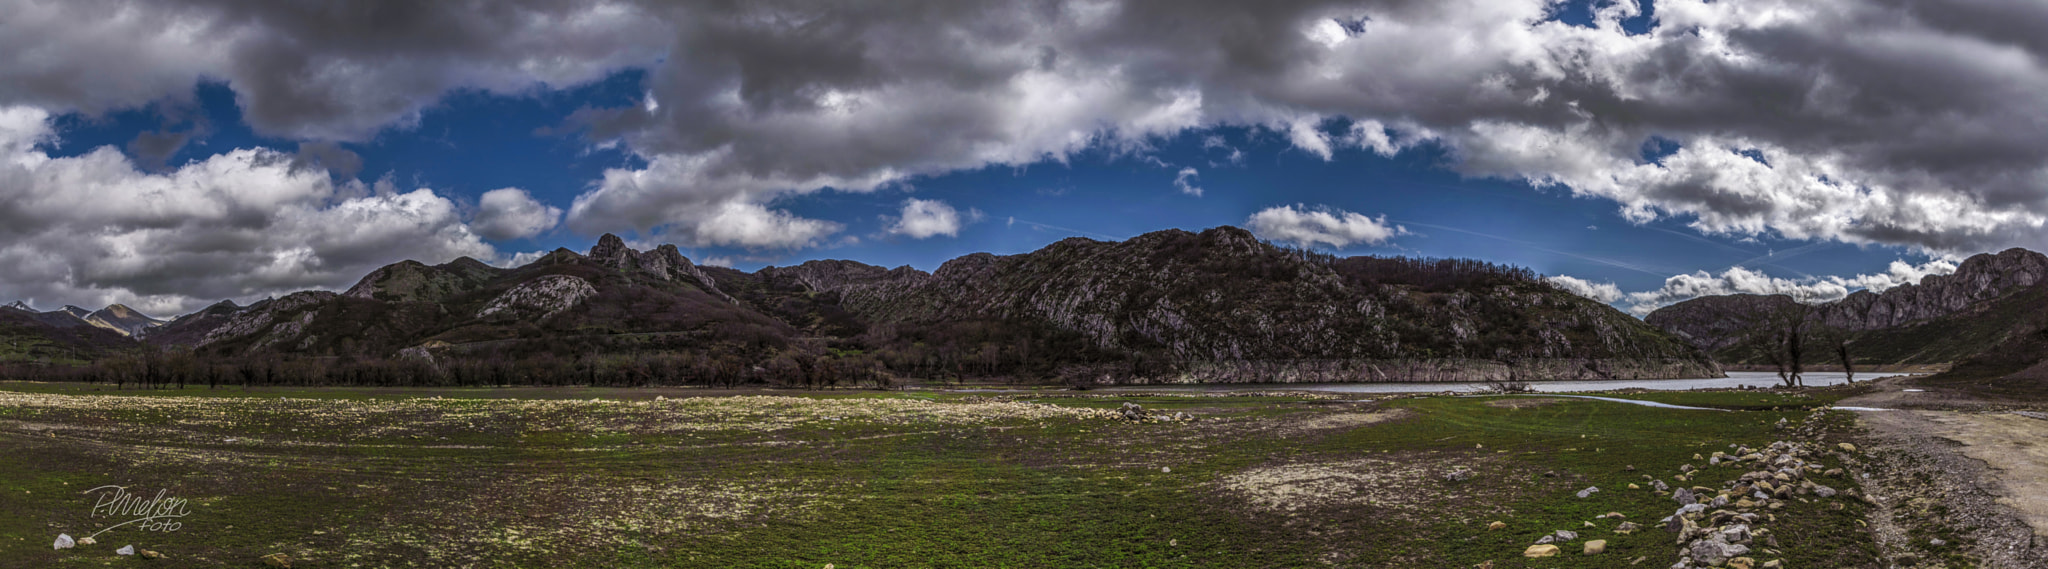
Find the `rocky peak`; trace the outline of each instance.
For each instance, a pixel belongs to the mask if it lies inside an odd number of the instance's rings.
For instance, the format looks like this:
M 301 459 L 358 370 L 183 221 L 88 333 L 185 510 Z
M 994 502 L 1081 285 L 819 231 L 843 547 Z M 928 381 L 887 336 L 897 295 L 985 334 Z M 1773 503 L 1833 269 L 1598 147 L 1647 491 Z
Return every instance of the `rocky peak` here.
M 2048 275 L 2048 256 L 2015 247 L 1996 254 L 1979 254 L 1966 259 L 1953 274 L 1924 276 L 1919 284 L 1904 285 L 1878 293 L 1861 291 L 1841 300 L 1820 306 L 1822 319 L 1829 325 L 1850 330 L 1866 330 L 1899 326 L 1907 323 L 1954 314 L 1981 302 L 1995 299 L 2042 282 Z
M 61 312 L 83 320 L 92 314 L 93 311 L 89 310 L 73 305 L 66 305 L 55 312 Z
M 30 306 L 21 301 L 16 301 L 4 307 L 28 312 L 35 312 Z
M 621 265 L 639 252 L 627 247 L 621 238 L 613 234 L 607 233 L 600 238 L 597 244 L 590 249 L 588 257 L 615 268 L 626 268 Z

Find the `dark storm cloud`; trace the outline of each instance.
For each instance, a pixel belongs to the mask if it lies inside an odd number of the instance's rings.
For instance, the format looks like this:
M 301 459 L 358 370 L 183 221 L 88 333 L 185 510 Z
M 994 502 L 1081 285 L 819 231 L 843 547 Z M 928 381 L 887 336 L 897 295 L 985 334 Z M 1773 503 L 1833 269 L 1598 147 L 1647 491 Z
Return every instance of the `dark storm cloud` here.
M 301 143 L 293 159 L 293 167 L 298 168 L 314 168 L 326 170 L 343 179 L 354 178 L 361 170 L 363 166 L 362 158 L 357 154 L 333 142 L 317 141 Z

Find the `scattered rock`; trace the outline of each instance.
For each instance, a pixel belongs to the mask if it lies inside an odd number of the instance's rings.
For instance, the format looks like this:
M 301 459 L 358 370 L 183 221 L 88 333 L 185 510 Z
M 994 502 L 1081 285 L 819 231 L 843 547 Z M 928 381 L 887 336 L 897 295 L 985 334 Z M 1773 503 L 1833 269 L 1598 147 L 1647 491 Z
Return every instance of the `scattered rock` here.
M 1640 526 L 1632 522 L 1627 522 L 1625 521 L 1617 526 L 1615 532 L 1619 534 L 1630 534 L 1637 530 Z
M 55 540 L 52 547 L 57 550 L 71 548 L 76 546 L 75 540 L 67 534 L 60 534 Z
M 159 559 L 163 557 L 161 553 L 151 550 L 141 550 L 138 557 L 145 559 Z
M 1929 540 L 1929 544 L 1935 547 L 1939 547 L 1947 545 L 1946 541 L 1938 538 L 1934 538 Z
M 290 557 L 283 553 L 274 553 L 262 557 L 261 560 L 267 566 L 288 569 L 293 565 Z
M 135 548 L 131 545 L 126 545 L 116 550 L 116 554 L 126 556 L 135 554 Z
M 1739 557 L 1728 560 L 1728 566 L 1732 569 L 1753 569 L 1755 561 L 1751 558 L 1745 557 Z
M 1749 552 L 1749 548 L 1739 544 L 1731 544 L 1712 539 L 1701 539 L 1692 543 L 1686 550 L 1686 555 L 1697 564 L 1711 566 L 1720 566 L 1725 564 L 1730 560 Z
M 1590 497 L 1591 495 L 1600 491 L 1600 489 L 1596 487 L 1590 487 L 1576 493 L 1577 497 L 1583 499 Z
M 1526 549 L 1523 555 L 1528 558 L 1537 558 L 1552 557 L 1558 555 L 1560 551 L 1558 547 L 1554 545 L 1540 544 L 1538 545 L 1533 545 Z
M 1583 551 L 1585 555 L 1597 555 L 1605 552 L 1607 542 L 1604 540 L 1590 540 L 1584 544 L 1584 549 Z
M 89 546 L 94 545 L 97 543 L 95 539 L 90 537 L 77 538 L 77 545 L 82 546 Z
M 1576 532 L 1565 530 L 1557 530 L 1553 535 L 1556 537 L 1558 542 L 1568 542 L 1577 539 L 1578 535 Z
M 1499 521 L 1493 521 L 1488 526 L 1488 530 L 1491 531 L 1503 529 L 1507 527 L 1506 523 Z
M 1852 453 L 1857 452 L 1857 447 L 1851 443 L 1844 442 L 1837 445 L 1841 450 Z
M 1461 482 L 1469 480 L 1477 476 L 1474 472 L 1464 467 L 1458 467 L 1444 474 L 1444 480 L 1452 482 Z

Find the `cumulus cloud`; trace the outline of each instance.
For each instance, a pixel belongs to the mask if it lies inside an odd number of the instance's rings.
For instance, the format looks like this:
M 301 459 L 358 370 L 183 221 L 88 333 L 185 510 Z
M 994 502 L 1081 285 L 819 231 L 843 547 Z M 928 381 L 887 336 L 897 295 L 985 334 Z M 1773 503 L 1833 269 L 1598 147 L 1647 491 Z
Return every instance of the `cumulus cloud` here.
M 517 188 L 503 188 L 482 193 L 472 226 L 479 235 L 492 240 L 515 239 L 533 237 L 554 228 L 562 214 L 562 209 L 543 204 L 533 198 L 527 191 Z
M 1275 206 L 1255 213 L 1246 220 L 1246 227 L 1261 238 L 1311 247 L 1320 244 L 1341 248 L 1356 244 L 1379 245 L 1396 236 L 1408 234 L 1404 227 L 1386 224 L 1384 216 L 1373 218 L 1361 214 L 1323 207 L 1311 208 L 1297 204 L 1288 206 Z
M 910 198 L 904 201 L 899 216 L 895 217 L 887 230 L 888 234 L 905 236 L 915 239 L 923 239 L 941 235 L 950 237 L 957 236 L 958 232 L 965 222 L 980 217 L 980 212 L 970 210 L 968 214 L 963 214 L 951 206 L 941 201 Z
M 1899 259 L 1892 262 L 1885 273 L 1858 275 L 1848 277 L 1834 276 L 1794 279 L 1772 277 L 1761 272 L 1743 267 L 1732 267 L 1718 274 L 1711 274 L 1705 271 L 1672 276 L 1659 289 L 1629 293 L 1625 296 L 1631 313 L 1645 315 L 1661 307 L 1698 297 L 1734 294 L 1787 295 L 1802 303 L 1818 303 L 1839 300 L 1855 290 L 1865 289 L 1880 292 L 1900 285 L 1917 283 L 1926 276 L 1951 274 L 1958 268 L 1953 259 L 1935 259 L 1915 266 Z M 1552 277 L 1554 283 L 1571 277 Z M 1570 290 L 1573 285 L 1559 283 Z
M 0 52 L 26 55 L 0 60 L 0 104 L 93 112 L 188 96 L 197 80 L 225 81 L 257 132 L 296 139 L 357 141 L 416 124 L 421 111 L 452 90 L 521 94 L 586 83 L 628 67 L 646 70 L 645 97 L 621 107 L 585 109 L 567 120 L 597 144 L 619 144 L 644 160 L 609 172 L 568 208 L 564 224 L 581 233 L 635 229 L 713 244 L 784 248 L 820 242 L 841 228 L 770 207 L 793 192 L 873 190 L 939 172 L 1064 160 L 1087 148 L 1142 148 L 1163 137 L 1225 125 L 1254 127 L 1324 161 L 1350 150 L 1390 155 L 1419 144 L 1440 145 L 1460 174 L 1522 180 L 1612 202 L 1632 221 L 1679 218 L 1704 233 L 1902 245 L 1942 253 L 2048 243 L 2048 129 L 2035 128 L 2047 114 L 2048 4 L 1970 0 L 1660 0 L 1649 33 L 1631 34 L 1620 23 L 1642 11 L 1630 0 L 1605 3 L 1586 27 L 1555 21 L 1550 0 L 1294 0 L 1274 2 L 1127 0 L 1002 0 L 967 3 L 603 0 L 238 2 L 231 0 L 0 0 Z M 1671 142 L 1676 152 L 1646 159 L 1645 142 Z M 169 139 L 146 141 L 152 152 L 175 145 Z
M 1604 303 L 1613 303 L 1622 299 L 1624 295 L 1617 285 L 1611 282 L 1603 283 L 1596 283 L 1575 277 L 1562 275 L 1544 277 L 1544 280 L 1558 288 L 1577 295 Z
M 0 268 L 0 296 L 27 299 L 38 305 L 73 304 L 92 307 L 119 302 L 156 315 L 173 315 L 226 298 L 246 300 L 311 288 L 341 288 L 378 266 L 408 258 L 438 263 L 462 255 L 494 260 L 496 252 L 463 222 L 457 204 L 427 188 L 403 193 L 389 183 L 336 182 L 325 172 L 294 167 L 292 154 L 266 149 L 238 149 L 158 174 L 145 172 L 115 147 L 102 147 L 79 156 L 56 158 L 35 149 L 35 143 L 52 138 L 47 111 L 24 107 L 0 108 Z

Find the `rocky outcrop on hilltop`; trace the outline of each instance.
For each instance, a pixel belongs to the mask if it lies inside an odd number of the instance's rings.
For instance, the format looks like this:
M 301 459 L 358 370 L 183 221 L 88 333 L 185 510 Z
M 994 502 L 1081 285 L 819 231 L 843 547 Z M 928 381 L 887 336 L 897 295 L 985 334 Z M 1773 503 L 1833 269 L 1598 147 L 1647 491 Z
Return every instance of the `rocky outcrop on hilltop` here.
M 281 322 L 279 316 L 292 313 L 337 298 L 337 294 L 325 291 L 306 291 L 259 303 L 235 314 L 218 327 L 212 330 L 198 343 L 202 346 L 224 340 L 264 333 L 267 337 L 260 343 L 267 345 L 290 339 L 303 332 L 307 321 L 291 320 L 287 323 Z
M 703 291 L 732 301 L 730 296 L 718 288 L 716 280 L 681 254 L 674 245 L 664 244 L 650 251 L 642 252 L 627 247 L 622 239 L 612 234 L 605 234 L 590 251 L 587 258 L 607 267 L 623 271 L 639 271 L 668 281 L 693 283 Z
M 586 280 L 570 276 L 550 275 L 517 286 L 493 300 L 477 314 L 478 319 L 501 315 L 536 320 L 545 319 L 570 308 L 597 294 L 596 289 Z

